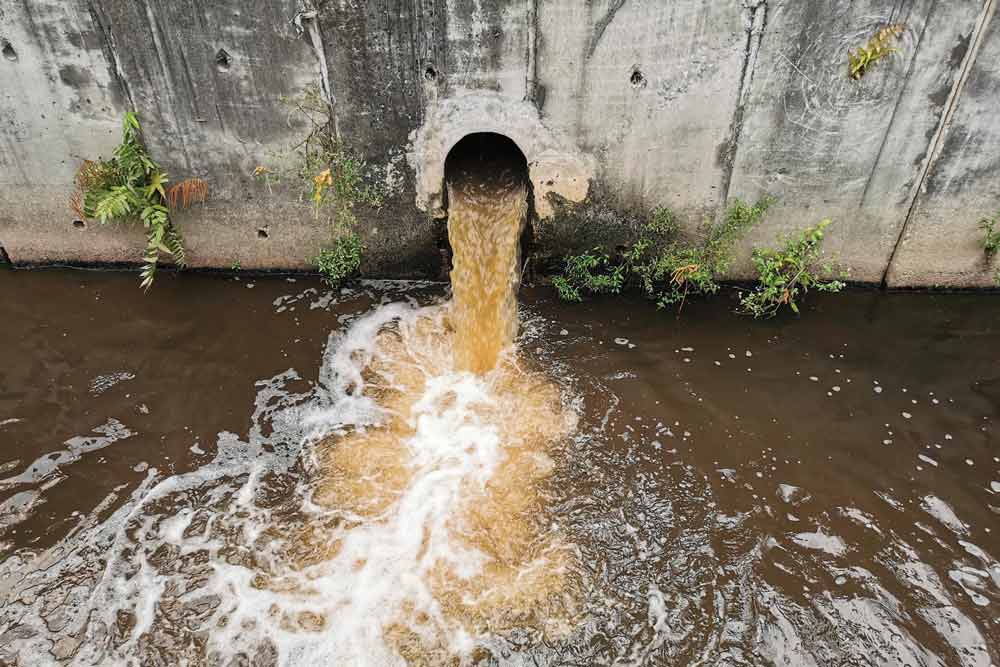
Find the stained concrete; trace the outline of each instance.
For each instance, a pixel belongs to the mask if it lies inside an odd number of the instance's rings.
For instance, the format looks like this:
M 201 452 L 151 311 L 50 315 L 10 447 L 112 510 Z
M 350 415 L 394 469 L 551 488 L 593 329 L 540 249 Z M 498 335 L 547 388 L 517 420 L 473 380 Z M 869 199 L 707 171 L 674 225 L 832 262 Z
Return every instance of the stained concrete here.
M 965 44 L 979 51 L 966 59 L 967 77 L 960 94 L 955 96 L 953 113 L 941 134 L 937 153 L 927 158 L 933 160 L 888 273 L 888 280 L 891 285 L 988 286 L 995 284 L 1000 261 L 988 258 L 982 250 L 983 233 L 976 224 L 983 217 L 1000 217 L 1000 60 L 1000 22 L 995 18 L 995 5 L 992 16 L 984 16 L 981 33 L 967 30 Z M 956 45 L 955 60 L 962 51 Z
M 0 217 L 0 243 L 16 263 L 134 261 L 141 255 L 142 234 L 90 224 L 80 230 L 65 205 L 79 161 L 111 152 L 124 110 L 140 113 L 150 150 L 174 178 L 197 176 L 210 183 L 211 203 L 176 217 L 196 266 L 303 269 L 333 233 L 329 210 L 317 212 L 305 201 L 303 184 L 253 179 L 256 165 L 274 165 L 309 129 L 282 101 L 312 84 L 330 92 L 344 143 L 368 161 L 368 179 L 387 195 L 381 209 L 356 209 L 368 249 L 365 272 L 382 275 L 438 275 L 442 165 L 449 146 L 470 131 L 498 131 L 514 139 L 535 165 L 536 239 L 540 256 L 578 250 L 594 238 L 610 245 L 628 237 L 645 214 L 658 205 L 670 206 L 688 229 L 720 216 L 728 199 L 773 194 L 780 200 L 764 223 L 742 246 L 732 277 L 746 276 L 750 249 L 827 217 L 834 219 L 828 246 L 855 279 L 896 285 L 985 285 L 989 280 L 975 221 L 1000 205 L 996 182 L 1000 41 L 992 0 L 949 3 L 942 0 L 672 0 L 352 0 L 341 2 L 260 1 L 7 0 L 0 10 Z M 859 82 L 847 77 L 847 52 L 888 22 L 905 23 L 900 53 L 878 64 Z

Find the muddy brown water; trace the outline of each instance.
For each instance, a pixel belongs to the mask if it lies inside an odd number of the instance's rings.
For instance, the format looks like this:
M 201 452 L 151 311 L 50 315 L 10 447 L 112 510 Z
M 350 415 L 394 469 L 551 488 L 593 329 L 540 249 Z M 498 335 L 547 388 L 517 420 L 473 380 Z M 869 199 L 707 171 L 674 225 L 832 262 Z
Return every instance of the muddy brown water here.
M 497 620 L 496 609 L 477 626 L 437 624 L 437 653 L 413 649 L 432 620 L 416 614 L 411 627 L 354 625 L 321 601 L 343 594 L 348 607 L 373 591 L 353 591 L 350 573 L 322 570 L 329 553 L 317 541 L 363 518 L 328 515 L 313 502 L 318 437 L 305 426 L 330 415 L 331 354 L 374 313 L 439 307 L 448 289 L 438 284 L 371 282 L 332 292 L 310 278 L 162 275 L 148 296 L 130 274 L 66 271 L 0 273 L 0 664 L 392 664 L 393 656 L 414 655 L 412 662 L 489 665 L 1000 665 L 1000 324 L 996 295 L 890 294 L 857 290 L 814 298 L 800 319 L 755 322 L 733 315 L 727 298 L 686 305 L 682 320 L 630 297 L 561 305 L 546 288 L 521 289 L 520 366 L 557 389 L 577 423 L 551 447 L 529 508 L 537 545 L 557 544 L 573 555 L 549 597 Z M 389 636 L 381 655 L 346 663 L 333 638 L 373 646 Z M 385 576 L 409 575 L 389 559 Z

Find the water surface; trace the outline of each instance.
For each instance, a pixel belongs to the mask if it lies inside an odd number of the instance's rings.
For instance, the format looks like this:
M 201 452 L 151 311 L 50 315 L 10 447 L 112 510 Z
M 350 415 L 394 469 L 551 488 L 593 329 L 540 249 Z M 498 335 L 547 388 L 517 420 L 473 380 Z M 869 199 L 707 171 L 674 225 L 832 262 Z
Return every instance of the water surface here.
M 470 479 L 527 451 L 525 495 L 488 506 L 506 519 L 484 535 L 509 535 L 541 547 L 536 554 L 504 553 L 505 542 L 464 551 L 489 555 L 494 565 L 465 561 L 496 574 L 495 587 L 454 588 L 454 571 L 421 572 L 443 615 L 423 618 L 404 598 L 392 614 L 339 615 L 338 606 L 393 599 L 363 562 L 357 580 L 333 566 L 344 548 L 365 548 L 356 527 L 373 525 L 366 514 L 390 496 L 345 494 L 356 466 L 363 456 L 329 467 L 324 452 L 346 452 L 367 416 L 345 417 L 345 364 L 368 349 L 362 323 L 392 319 L 391 340 L 409 341 L 406 329 L 437 313 L 447 288 L 435 284 L 366 283 L 333 293 L 310 279 L 163 275 L 148 296 L 129 274 L 37 271 L 0 274 L 0 664 L 330 664 L 353 641 L 363 664 L 417 663 L 579 665 L 987 665 L 1000 663 L 1000 444 L 1000 363 L 996 295 L 884 294 L 859 290 L 815 299 L 801 318 L 758 323 L 732 315 L 726 298 L 687 305 L 680 321 L 640 300 L 619 299 L 564 306 L 546 289 L 522 289 L 516 378 L 546 395 L 541 402 L 570 423 L 506 441 L 456 473 Z M 440 405 L 423 405 L 425 416 L 459 421 L 426 423 L 434 447 L 498 431 L 480 409 L 456 413 L 464 396 L 504 396 L 502 382 L 478 384 L 456 373 Z M 521 572 L 541 553 L 557 564 L 515 594 L 508 573 Z M 517 434 L 517 411 L 540 403 L 511 401 L 490 407 Z M 449 607 L 484 610 L 477 622 L 450 622 Z M 403 578 L 413 565 L 384 558 L 381 572 Z M 404 483 L 376 479 L 380 489 L 411 488 Z M 447 591 L 476 592 L 476 600 L 448 598 Z M 369 457 L 368 475 L 392 468 Z M 406 355 L 446 353 L 407 347 Z M 418 539 L 415 561 L 428 554 Z

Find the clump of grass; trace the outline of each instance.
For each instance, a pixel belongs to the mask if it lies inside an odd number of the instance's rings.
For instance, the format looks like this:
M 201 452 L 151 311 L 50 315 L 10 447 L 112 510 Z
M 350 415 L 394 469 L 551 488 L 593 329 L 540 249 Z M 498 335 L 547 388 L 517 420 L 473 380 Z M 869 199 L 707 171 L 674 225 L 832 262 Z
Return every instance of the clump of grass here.
M 859 80 L 865 75 L 870 67 L 879 61 L 901 50 L 891 45 L 892 41 L 899 38 L 905 29 L 905 24 L 894 24 L 883 27 L 870 39 L 866 45 L 859 47 L 856 51 L 848 50 L 849 66 L 849 74 L 852 79 Z
M 360 236 L 353 232 L 347 232 L 333 241 L 329 247 L 323 249 L 314 260 L 317 269 L 327 283 L 332 287 L 340 286 L 347 279 L 354 275 L 360 268 L 364 247 Z
M 79 168 L 75 177 L 76 190 L 71 199 L 71 207 L 80 218 L 97 219 L 102 225 L 113 221 L 141 223 L 145 229 L 147 242 L 141 274 L 141 287 L 147 291 L 153 284 L 161 254 L 169 255 L 181 269 L 188 263 L 181 233 L 170 219 L 170 211 L 182 209 L 207 198 L 208 187 L 204 180 L 194 178 L 184 180 L 171 187 L 166 187 L 170 179 L 148 153 L 142 140 L 140 120 L 134 112 L 126 112 L 122 125 L 122 138 L 111 159 L 85 160 Z
M 828 274 L 833 270 L 830 265 L 819 267 L 824 231 L 832 222 L 827 219 L 805 230 L 795 237 L 786 240 L 781 248 L 773 249 L 754 249 L 752 261 L 758 275 L 758 283 L 754 289 L 743 294 L 740 301 L 740 311 L 758 318 L 774 317 L 785 305 L 796 313 L 800 312 L 798 304 L 811 289 L 824 292 L 837 292 L 844 288 L 844 283 L 839 280 L 825 280 L 820 277 L 820 270 Z

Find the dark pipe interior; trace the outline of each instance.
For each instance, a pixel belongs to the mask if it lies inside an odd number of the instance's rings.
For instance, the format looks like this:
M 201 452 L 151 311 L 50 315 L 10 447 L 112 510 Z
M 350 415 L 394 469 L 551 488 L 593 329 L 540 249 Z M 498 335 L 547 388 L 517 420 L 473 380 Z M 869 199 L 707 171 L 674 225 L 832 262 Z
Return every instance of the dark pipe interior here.
M 528 200 L 528 219 L 521 236 L 521 256 L 525 262 L 530 261 L 533 238 L 532 224 L 534 217 L 533 196 L 526 157 L 514 141 L 501 134 L 489 132 L 468 134 L 452 147 L 445 160 L 445 184 L 454 179 L 477 179 L 485 183 L 506 173 L 524 180 L 527 186 Z M 438 243 L 442 258 L 442 275 L 446 274 L 450 269 L 451 248 L 447 238 L 447 233 L 443 233 Z M 447 186 L 444 190 L 445 206 L 447 210 Z

